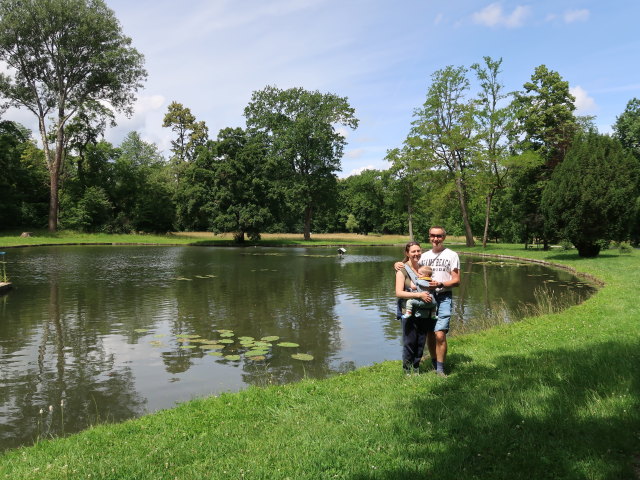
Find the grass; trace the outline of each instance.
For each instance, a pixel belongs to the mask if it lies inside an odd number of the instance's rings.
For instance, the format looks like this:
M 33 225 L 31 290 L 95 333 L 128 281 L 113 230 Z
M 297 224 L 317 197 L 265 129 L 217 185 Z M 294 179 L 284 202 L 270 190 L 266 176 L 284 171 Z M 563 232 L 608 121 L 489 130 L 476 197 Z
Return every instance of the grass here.
M 124 234 L 84 233 L 69 231 L 60 231 L 52 233 L 45 230 L 32 231 L 30 237 L 21 237 L 21 231 L 0 231 L 0 248 L 45 245 L 78 244 L 109 244 L 198 245 L 227 246 L 237 245 L 233 240 L 233 235 L 228 233 L 216 235 L 208 232 L 179 232 L 164 234 Z M 311 240 L 305 241 L 302 234 L 262 234 L 262 239 L 254 243 L 246 239 L 244 245 L 284 246 L 301 245 L 309 246 L 330 245 L 391 245 L 404 243 L 408 241 L 408 237 L 399 235 L 383 235 L 371 234 L 367 235 L 351 234 L 312 234 Z
M 449 378 L 440 378 L 426 371 L 414 376 L 403 376 L 399 362 L 386 362 L 324 380 L 306 380 L 295 384 L 263 388 L 253 387 L 241 392 L 191 401 L 172 409 L 115 425 L 100 425 L 68 438 L 42 441 L 33 446 L 0 454 L 0 478 L 27 479 L 337 479 L 629 479 L 640 478 L 640 308 L 637 301 L 637 286 L 640 281 L 640 256 L 637 251 L 624 255 L 608 250 L 595 259 L 580 259 L 572 252 L 526 250 L 514 245 L 490 245 L 486 250 L 458 248 L 470 252 L 523 257 L 560 264 L 597 278 L 605 285 L 587 301 L 558 313 L 550 313 L 476 333 L 451 338 L 448 361 Z

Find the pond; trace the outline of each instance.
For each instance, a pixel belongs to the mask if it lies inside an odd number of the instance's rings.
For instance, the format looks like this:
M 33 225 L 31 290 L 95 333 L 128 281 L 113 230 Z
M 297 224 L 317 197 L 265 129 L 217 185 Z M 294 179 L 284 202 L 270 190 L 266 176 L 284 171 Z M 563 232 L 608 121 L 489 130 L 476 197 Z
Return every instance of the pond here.
M 282 384 L 306 377 L 321 378 L 377 362 L 400 359 L 400 327 L 395 318 L 393 262 L 401 256 L 402 247 L 347 247 L 347 254 L 341 259 L 334 248 L 231 248 L 131 246 L 61 246 L 9 250 L 6 256 L 8 273 L 15 288 L 0 298 L 0 449 L 12 448 L 45 437 L 71 433 L 101 422 L 131 418 L 201 396 L 242 389 L 248 385 Z M 455 310 L 451 334 L 475 330 L 496 322 L 513 321 L 528 312 L 581 302 L 596 290 L 568 272 L 535 264 L 462 257 L 462 284 L 454 293 Z

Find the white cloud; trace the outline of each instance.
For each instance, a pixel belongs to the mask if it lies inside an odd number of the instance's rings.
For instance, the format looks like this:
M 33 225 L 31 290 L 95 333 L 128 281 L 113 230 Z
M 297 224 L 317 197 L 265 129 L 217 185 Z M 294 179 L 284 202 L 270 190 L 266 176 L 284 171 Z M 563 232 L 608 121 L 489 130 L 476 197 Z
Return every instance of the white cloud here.
M 587 91 L 580 86 L 570 88 L 570 93 L 576 98 L 575 102 L 576 110 L 580 113 L 584 113 L 593 112 L 597 110 L 597 105 L 594 99 L 588 95 Z
M 480 11 L 473 14 L 472 16 L 475 23 L 491 27 L 502 26 L 509 28 L 514 28 L 521 27 L 531 11 L 530 7 L 524 6 L 517 6 L 510 14 L 506 14 L 499 3 L 492 3 Z
M 563 18 L 566 23 L 571 23 L 581 21 L 587 21 L 590 15 L 590 11 L 586 9 L 581 9 L 579 10 L 573 10 L 567 11 L 563 14 Z

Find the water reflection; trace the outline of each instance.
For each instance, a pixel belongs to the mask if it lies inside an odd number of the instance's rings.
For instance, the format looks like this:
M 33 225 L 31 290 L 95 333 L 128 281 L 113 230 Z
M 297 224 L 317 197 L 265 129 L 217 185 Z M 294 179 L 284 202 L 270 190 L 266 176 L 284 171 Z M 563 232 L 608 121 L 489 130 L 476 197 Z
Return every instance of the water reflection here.
M 306 376 L 321 377 L 400 356 L 400 327 L 394 316 L 392 263 L 399 255 L 401 248 L 379 247 L 350 248 L 345 258 L 339 258 L 333 249 L 287 249 L 172 247 L 123 247 L 87 246 L 79 247 L 48 247 L 13 250 L 7 259 L 15 289 L 0 299 L 0 367 L 3 381 L 0 385 L 0 448 L 10 448 L 46 436 L 70 433 L 102 421 L 119 421 L 199 396 L 240 389 L 247 385 L 263 385 L 294 381 Z M 593 291 L 566 272 L 529 264 L 521 265 L 462 257 L 462 285 L 456 292 L 456 317 L 452 322 L 454 330 L 495 310 L 497 304 L 506 311 L 505 321 L 513 321 L 521 304 L 535 302 L 535 288 L 548 285 L 548 294 L 580 301 Z M 183 334 L 219 342 L 222 330 L 233 330 L 233 342 L 219 349 L 226 354 L 240 354 L 239 360 L 214 356 L 200 344 L 181 341 Z M 240 336 L 261 337 L 276 336 L 263 360 L 249 360 L 238 340 Z M 313 355 L 310 363 L 292 359 L 293 352 Z M 299 344 L 297 348 L 278 347 L 279 341 Z

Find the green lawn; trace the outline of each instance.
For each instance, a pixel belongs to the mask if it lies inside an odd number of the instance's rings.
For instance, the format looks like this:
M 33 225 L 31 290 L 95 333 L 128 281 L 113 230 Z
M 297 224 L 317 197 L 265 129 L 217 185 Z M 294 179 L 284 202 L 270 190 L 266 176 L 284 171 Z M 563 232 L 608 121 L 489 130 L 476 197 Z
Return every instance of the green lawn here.
M 640 281 L 640 256 L 637 251 L 624 255 L 613 249 L 594 259 L 579 259 L 574 252 L 525 250 L 519 245 L 492 245 L 484 251 L 480 248 L 459 250 L 525 257 L 564 265 L 600 279 L 604 286 L 590 300 L 559 313 L 546 315 L 451 339 L 448 365 L 450 376 L 442 379 L 426 371 L 416 376 L 403 376 L 399 362 L 387 362 L 324 380 L 309 380 L 285 386 L 248 389 L 238 393 L 192 401 L 173 409 L 115 425 L 101 425 L 67 438 L 43 441 L 32 447 L 6 452 L 0 456 L 0 478 L 17 479 L 386 479 L 635 479 L 640 468 L 640 316 L 637 287 Z

